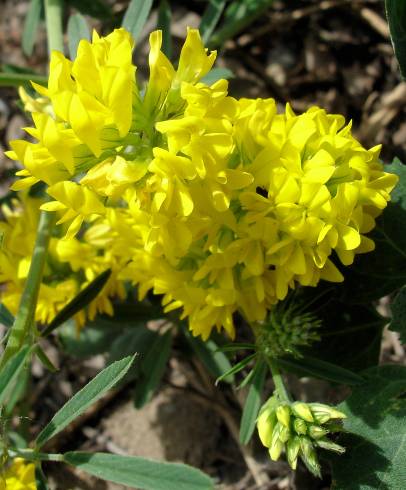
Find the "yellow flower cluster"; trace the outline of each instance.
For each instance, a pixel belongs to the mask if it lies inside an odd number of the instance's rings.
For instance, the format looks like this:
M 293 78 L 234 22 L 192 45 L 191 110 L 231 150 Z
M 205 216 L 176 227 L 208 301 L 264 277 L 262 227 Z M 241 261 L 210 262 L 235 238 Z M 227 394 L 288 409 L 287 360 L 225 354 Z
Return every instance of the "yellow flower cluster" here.
M 273 304 L 286 297 L 288 290 L 298 285 L 314 286 L 321 280 L 342 281 L 343 277 L 331 259 L 334 250 L 343 265 L 352 264 L 355 254 L 371 251 L 375 244 L 364 235 L 374 227 L 375 219 L 386 206 L 398 177 L 384 172 L 379 159 L 379 146 L 366 151 L 352 135 L 342 116 L 329 114 L 315 106 L 297 116 L 288 105 L 284 113 L 278 113 L 274 99 L 236 99 L 228 95 L 228 81 L 220 80 L 210 86 L 199 81 L 211 70 L 216 55 L 204 48 L 197 30 L 189 29 L 176 70 L 161 50 L 162 37 L 159 30 L 150 35 L 150 78 L 144 90 L 139 88 L 131 60 L 132 40 L 127 32 L 120 28 L 103 39 L 94 34 L 93 42 L 81 41 L 76 58 L 72 63 L 59 52 L 52 55 L 48 88 L 35 86 L 41 97 L 41 105 L 28 101 L 36 127 L 27 130 L 38 142 L 14 141 L 9 157 L 22 161 L 24 168 L 13 188 L 21 189 L 41 180 L 48 185 L 47 192 L 54 200 L 41 206 L 43 210 L 63 212 L 59 223 L 66 223 L 67 235 L 58 248 L 69 248 L 78 232 L 98 235 L 97 226 L 105 230 L 104 254 L 123 265 L 117 278 L 137 284 L 141 298 L 149 289 L 162 296 L 166 311 L 181 308 L 194 334 L 207 339 L 213 327 L 223 328 L 234 337 L 233 315 L 238 311 L 250 322 L 263 320 Z
M 26 463 L 22 458 L 16 458 L 3 474 L 0 471 L 0 490 L 36 490 L 37 488 L 35 476 L 35 465 L 32 463 Z
M 98 297 L 90 303 L 86 311 L 79 312 L 75 317 L 78 326 L 83 326 L 87 318 L 92 319 L 99 313 L 113 314 L 113 306 L 110 298 L 117 296 L 121 298 L 125 297 L 124 285 L 117 278 L 124 263 L 110 253 L 109 243 L 110 239 L 106 233 L 106 224 L 99 220 L 79 239 L 74 237 L 61 240 L 62 229 L 52 236 L 43 279 L 40 288 L 35 321 L 45 324 L 50 322 L 58 312 L 96 277 L 106 269 L 112 269 L 112 274 Z M 1 295 L 1 300 L 11 313 L 16 314 L 31 261 L 39 218 L 39 209 L 45 200 L 31 197 L 25 192 L 20 194 L 20 200 L 14 199 L 10 205 L 4 205 L 0 208 L 5 221 L 0 222 L 0 232 L 2 236 L 3 246 L 0 252 L 0 281 L 3 285 Z

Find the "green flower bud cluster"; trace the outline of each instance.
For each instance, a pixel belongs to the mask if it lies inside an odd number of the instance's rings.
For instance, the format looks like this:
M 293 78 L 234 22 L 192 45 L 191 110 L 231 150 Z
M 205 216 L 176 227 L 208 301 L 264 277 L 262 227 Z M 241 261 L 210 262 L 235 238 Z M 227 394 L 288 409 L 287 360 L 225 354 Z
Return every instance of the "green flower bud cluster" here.
M 298 347 L 309 345 L 320 338 L 316 331 L 321 326 L 321 322 L 317 317 L 310 313 L 304 313 L 299 304 L 289 302 L 281 302 L 275 305 L 264 322 L 258 325 L 257 333 L 257 344 L 258 350 L 262 352 L 267 356 L 272 358 L 276 358 L 289 353 L 297 357 L 301 356 Z
M 328 433 L 340 431 L 340 424 L 336 422 L 346 418 L 345 414 L 325 404 L 296 402 L 290 403 L 280 403 L 276 396 L 272 396 L 263 406 L 257 420 L 257 428 L 262 444 L 268 448 L 271 459 L 277 462 L 283 450 L 292 469 L 296 470 L 298 457 L 302 459 L 307 468 L 315 475 L 320 477 L 320 467 L 316 452 L 317 448 L 321 448 L 334 451 L 341 454 L 345 449 L 327 438 Z

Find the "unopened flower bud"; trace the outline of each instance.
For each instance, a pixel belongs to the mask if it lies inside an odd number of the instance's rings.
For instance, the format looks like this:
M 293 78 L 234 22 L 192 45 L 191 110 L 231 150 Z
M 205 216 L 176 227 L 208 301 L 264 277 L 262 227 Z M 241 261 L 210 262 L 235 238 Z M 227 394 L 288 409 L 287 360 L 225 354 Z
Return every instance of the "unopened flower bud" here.
M 287 443 L 286 447 L 287 459 L 290 466 L 293 470 L 295 470 L 297 465 L 297 459 L 299 451 L 301 446 L 300 442 L 300 438 L 297 436 L 292 437 Z
M 328 430 L 316 425 L 312 425 L 308 427 L 308 432 L 309 436 L 313 439 L 319 439 L 323 437 L 328 434 Z
M 278 402 L 275 396 L 273 396 L 265 403 L 261 409 L 260 413 L 257 420 L 257 428 L 259 436 L 261 441 L 264 446 L 269 448 L 271 445 L 273 431 L 276 425 L 277 421 L 275 410 Z
M 314 442 L 320 447 L 320 448 L 333 451 L 339 454 L 343 454 L 345 452 L 345 448 L 327 439 L 321 439 Z
M 333 433 L 342 432 L 343 430 L 343 425 L 341 421 L 337 421 L 329 420 L 324 426 L 328 431 L 329 433 Z
M 299 418 L 295 418 L 293 424 L 294 429 L 296 433 L 300 435 L 304 435 L 307 434 L 307 425 L 305 421 L 303 419 Z
M 273 431 L 277 422 L 276 416 L 275 412 L 263 411 L 259 416 L 257 422 L 257 428 L 259 436 L 261 441 L 264 446 L 269 448 L 271 444 Z
M 319 403 L 310 403 L 309 405 L 315 419 L 319 424 L 323 424 L 332 419 L 342 419 L 347 418 L 345 414 L 327 405 Z
M 257 339 L 258 350 L 262 351 L 266 355 L 275 358 L 279 357 L 288 353 L 296 357 L 301 357 L 300 350 L 300 346 L 309 345 L 320 338 L 317 331 L 321 325 L 321 321 L 315 316 L 310 313 L 305 313 L 298 311 L 296 303 L 289 303 L 289 301 L 277 303 L 271 310 L 267 318 L 261 323 L 261 327 L 258 332 Z
M 301 455 L 304 462 L 309 470 L 317 477 L 321 477 L 320 466 L 318 462 L 317 455 L 313 445 L 309 438 L 305 437 L 300 437 L 301 451 Z
M 286 443 L 289 439 L 291 434 L 289 428 L 286 427 L 281 424 L 281 427 L 279 433 L 279 439 L 284 443 Z
M 311 422 L 310 423 L 314 422 L 314 417 L 313 419 L 312 413 L 308 405 L 308 404 L 301 402 L 295 402 L 291 405 L 291 409 L 294 414 L 307 422 Z
M 286 432 L 287 428 L 283 426 L 280 422 L 277 422 L 275 427 L 273 431 L 272 440 L 272 444 L 277 440 L 279 440 L 284 443 L 286 442 Z
M 276 439 L 272 444 L 269 450 L 269 453 L 270 457 L 273 461 L 277 461 L 279 458 L 284 447 L 284 443 L 278 439 Z
M 288 428 L 290 423 L 290 409 L 288 405 L 279 405 L 276 410 L 276 414 L 278 421 L 286 427 Z

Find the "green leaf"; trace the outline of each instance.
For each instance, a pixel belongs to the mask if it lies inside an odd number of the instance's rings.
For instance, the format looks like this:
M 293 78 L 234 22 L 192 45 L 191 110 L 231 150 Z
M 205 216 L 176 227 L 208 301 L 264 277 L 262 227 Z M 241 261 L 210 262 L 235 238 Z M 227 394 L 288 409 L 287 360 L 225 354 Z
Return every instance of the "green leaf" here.
M 82 39 L 91 40 L 90 32 L 87 23 L 85 19 L 80 13 L 70 15 L 67 28 L 68 38 L 68 47 L 71 61 L 75 59 L 77 54 L 77 50 L 79 43 Z
M 43 366 L 51 372 L 54 373 L 58 371 L 58 368 L 55 367 L 52 362 L 38 343 L 34 348 L 34 351 L 37 356 L 39 360 L 43 365 Z
M 171 25 L 172 15 L 170 5 L 167 0 L 161 0 L 159 7 L 158 13 L 157 28 L 162 30 L 162 51 L 170 60 L 172 53 Z
M 31 351 L 30 346 L 25 346 L 18 352 L 8 360 L 0 372 L 0 406 L 4 402 L 10 391 L 23 368 L 28 358 Z
M 406 4 L 404 0 L 385 0 L 386 11 L 390 30 L 393 47 L 398 61 L 402 78 L 405 79 L 406 75 Z
M 333 482 L 332 490 L 365 490 L 380 489 L 395 490 L 404 488 L 406 477 L 406 426 L 405 422 L 406 416 L 406 367 L 386 365 L 370 369 L 363 373 L 367 379 L 364 384 L 354 389 L 350 397 L 338 406 L 338 410 L 345 412 L 348 418 L 344 421 L 344 428 L 351 433 L 340 435 L 338 443 L 346 447 L 346 454 L 332 458 Z
M 110 268 L 99 275 L 74 298 L 62 309 L 41 333 L 41 337 L 46 337 L 59 326 L 68 320 L 92 302 L 102 290 L 110 277 L 111 273 Z
M 226 4 L 226 0 L 209 0 L 209 4 L 206 8 L 201 20 L 199 28 L 204 45 L 208 42 L 220 18 Z
M 64 455 L 65 462 L 99 478 L 134 488 L 146 490 L 214 490 L 214 486 L 212 481 L 207 475 L 196 469 L 183 464 L 173 463 L 163 463 L 138 457 L 130 457 L 111 454 L 99 453 L 69 452 Z
M 37 465 L 35 469 L 36 485 L 36 490 L 49 490 L 48 483 L 47 485 L 47 480 L 42 470 L 41 466 Z
M 41 431 L 36 440 L 37 447 L 41 446 L 47 441 L 66 427 L 72 421 L 82 414 L 84 411 L 99 399 L 123 378 L 131 366 L 134 360 L 134 355 L 123 359 L 112 364 L 103 370 L 82 389 L 71 398 L 55 415 L 45 428 Z
M 235 374 L 240 371 L 246 366 L 255 358 L 257 354 L 253 353 L 242 360 L 233 366 L 231 368 L 216 379 L 216 384 Z
M 247 375 L 237 387 L 238 390 L 243 388 L 250 383 L 255 373 L 255 369 L 251 369 Z
M 406 285 L 401 288 L 391 305 L 392 317 L 389 327 L 390 330 L 400 333 L 400 339 L 402 343 L 406 343 Z
M 147 322 L 156 319 L 161 319 L 166 317 L 160 304 L 152 304 L 146 301 L 135 301 L 131 298 L 125 302 L 119 304 L 115 307 L 114 314 L 114 321 L 130 324 L 134 324 L 134 322 Z
M 137 354 L 137 360 L 127 374 L 125 379 L 129 382 L 131 380 L 144 380 L 143 365 L 145 359 L 152 348 L 155 342 L 159 337 L 159 333 L 151 330 L 144 325 L 134 324 L 117 337 L 109 349 L 109 363 L 121 358 L 124 355 L 130 355 Z
M 393 162 L 390 164 L 385 165 L 385 171 L 398 175 L 399 179 L 398 183 L 392 192 L 391 196 L 391 200 L 400 204 L 403 209 L 406 209 L 406 166 L 398 159 L 400 158 L 395 158 Z
M 272 4 L 274 0 L 239 0 L 231 3 L 226 10 L 223 25 L 211 38 L 209 44 L 210 47 L 214 47 L 223 45 L 225 41 L 233 37 L 243 30 L 264 13 Z
M 303 288 L 302 296 L 313 302 L 309 311 L 321 320 L 321 327 L 316 331 L 321 338 L 310 347 L 302 348 L 300 352 L 304 358 L 311 357 L 354 371 L 359 371 L 377 364 L 379 359 L 382 332 L 387 320 L 378 314 L 373 306 L 367 306 L 340 301 L 341 288 L 345 288 L 345 283 L 341 286 L 335 288 L 326 283 L 322 283 L 316 288 Z
M 21 434 L 17 432 L 9 429 L 7 434 L 11 445 L 15 448 L 20 449 L 24 449 L 28 447 L 28 443 L 27 442 Z
M 30 82 L 32 81 L 41 85 L 46 86 L 48 82 L 48 78 L 44 76 L 40 75 L 27 74 L 21 73 L 4 72 L 0 74 L 0 86 L 18 87 L 22 85 L 26 85 L 30 86 Z
M 404 233 L 404 225 L 406 221 L 406 167 L 397 158 L 391 165 L 385 165 L 385 171 L 399 175 L 400 181 L 392 193 L 391 201 L 378 219 L 376 227 L 369 236 L 375 241 L 376 249 L 372 252 L 357 256 L 353 265 L 344 269 L 345 280 L 341 288 L 343 299 L 346 303 L 364 303 L 377 300 L 406 284 L 406 233 Z
M 87 323 L 83 329 L 79 333 L 76 325 L 73 320 L 69 320 L 62 325 L 58 331 L 58 337 L 65 352 L 71 356 L 78 359 L 85 359 L 95 355 L 104 353 L 110 350 L 115 340 L 121 336 L 125 330 L 126 325 L 123 325 L 114 319 L 98 316 L 94 321 Z M 132 354 L 136 351 L 120 354 L 113 360 L 117 360 L 121 357 Z M 137 328 L 134 324 L 132 328 Z
M 29 357 L 26 362 L 26 367 L 20 370 L 13 383 L 7 393 L 4 405 L 4 410 L 3 414 L 6 418 L 11 417 L 15 414 L 14 410 L 17 405 L 25 399 L 27 398 L 28 392 L 30 388 L 31 376 L 30 361 Z
M 277 364 L 283 369 L 302 375 L 312 376 L 317 378 L 351 386 L 362 384 L 365 380 L 361 376 L 349 370 L 337 365 L 306 355 L 307 356 L 297 359 L 290 357 L 276 359 Z
M 109 5 L 108 5 L 102 0 L 67 0 L 68 5 L 69 4 L 83 14 L 93 17 L 101 19 L 111 19 L 113 13 Z
M 32 53 L 36 35 L 40 21 L 41 16 L 42 4 L 42 0 L 31 0 L 28 12 L 25 19 L 22 37 L 22 45 L 23 51 L 27 56 L 31 56 Z
M 255 344 L 249 343 L 230 343 L 232 344 L 227 344 L 222 346 L 218 348 L 219 351 L 224 352 L 237 352 L 241 350 L 256 350 L 256 348 Z
M 263 360 L 259 360 L 254 369 L 254 373 L 252 378 L 247 398 L 246 398 L 241 421 L 239 437 L 242 444 L 248 444 L 255 429 L 257 417 L 261 406 L 261 397 L 264 386 L 266 374 L 268 369 L 266 364 Z
M 185 331 L 185 337 L 195 353 L 205 366 L 208 371 L 213 377 L 217 378 L 221 377 L 232 369 L 232 367 L 229 360 L 225 354 L 221 352 L 218 346 L 214 341 L 210 339 L 204 342 L 200 338 L 192 336 L 189 331 Z M 233 373 L 223 378 L 228 383 L 232 383 L 234 379 Z
M 14 317 L 6 307 L 2 304 L 0 304 L 0 323 L 9 328 L 13 325 L 14 321 Z
M 164 373 L 171 352 L 172 338 L 171 331 L 168 331 L 164 334 L 158 336 L 142 363 L 141 370 L 142 376 L 137 380 L 134 395 L 134 403 L 136 408 L 140 408 L 147 403 L 158 386 Z
M 122 26 L 130 32 L 133 36 L 135 40 L 137 40 L 145 24 L 153 4 L 153 0 L 131 0 L 131 1 L 127 9 L 122 22 Z
M 232 71 L 226 68 L 214 68 L 206 75 L 200 81 L 208 85 L 211 85 L 217 81 L 221 79 L 227 79 L 234 78 L 234 75 Z
M 38 75 L 33 69 L 29 67 L 16 65 L 11 63 L 6 63 L 2 64 L 3 73 L 5 73 L 25 74 L 30 75 Z
M 119 359 L 124 355 L 132 355 L 137 353 L 137 363 L 135 363 L 131 371 L 135 371 L 136 375 L 141 375 L 141 367 L 143 362 L 159 335 L 158 332 L 153 331 L 146 327 L 145 325 L 133 324 L 115 339 L 109 350 L 109 363 Z

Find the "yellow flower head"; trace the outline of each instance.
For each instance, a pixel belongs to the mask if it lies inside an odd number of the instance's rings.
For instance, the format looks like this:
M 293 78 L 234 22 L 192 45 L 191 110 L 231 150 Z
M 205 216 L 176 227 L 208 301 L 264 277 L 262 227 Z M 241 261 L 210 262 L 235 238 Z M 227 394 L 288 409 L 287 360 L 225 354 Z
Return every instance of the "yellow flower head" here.
M 238 312 L 251 322 L 263 321 L 271 308 L 297 286 L 316 286 L 321 279 L 337 282 L 344 280 L 333 259 L 335 253 L 344 266 L 352 263 L 356 254 L 371 251 L 375 243 L 366 236 L 389 200 L 398 177 L 385 172 L 378 158 L 380 147 L 367 150 L 351 135 L 351 127 L 341 115 L 328 114 L 316 106 L 297 116 L 288 104 L 285 111 L 279 114 L 274 99 L 236 99 L 228 95 L 228 81 L 220 80 L 210 86 L 200 82 L 213 65 L 217 53 L 206 50 L 196 29 L 189 29 L 176 68 L 161 51 L 162 33 L 157 30 L 150 35 L 149 78 L 144 90 L 138 86 L 132 61 L 132 40 L 122 28 L 104 38 L 94 34 L 92 43 L 81 41 L 76 60 L 70 61 L 60 53 L 53 52 L 48 88 L 35 87 L 50 105 L 27 100 L 36 128 L 26 129 L 38 142 L 14 141 L 9 155 L 25 164 L 14 189 L 21 189 L 41 180 L 54 200 L 42 205 L 44 211 L 63 213 L 58 222 L 66 239 L 54 248 L 57 263 L 68 264 L 70 273 L 60 281 L 60 298 L 75 285 L 80 288 L 107 267 L 114 271 L 99 300 L 88 310 L 91 317 L 98 311 L 111 312 L 111 296 L 124 296 L 123 280 L 136 284 L 141 298 L 150 290 L 162 296 L 166 312 L 180 307 L 194 334 L 207 339 L 214 327 L 234 336 L 234 317 Z M 19 279 L 3 274 L 16 291 Z M 27 256 L 19 264 L 21 278 L 27 269 Z M 41 318 L 46 318 L 47 310 L 44 306 Z M 5 269 L 11 264 L 4 259 Z
M 130 209 L 136 222 L 147 221 L 143 237 L 144 253 L 152 256 L 151 273 L 134 274 L 134 267 L 128 270 L 135 283 L 145 283 L 158 294 L 163 294 L 166 312 L 181 307 L 193 333 L 207 339 L 212 328 L 224 328 L 234 336 L 233 315 L 238 311 L 250 321 L 263 321 L 274 303 L 285 298 L 289 290 L 299 285 L 316 286 L 320 279 L 336 282 L 344 280 L 331 258 L 334 250 L 344 265 L 352 264 L 355 254 L 371 251 L 375 244 L 365 235 L 374 225 L 374 220 L 386 205 L 397 179 L 395 175 L 385 173 L 378 159 L 379 147 L 367 151 L 353 137 L 342 116 L 328 114 L 316 106 L 297 116 L 288 105 L 285 113 L 277 114 L 275 100 L 236 100 L 227 96 L 227 83 L 221 80 L 212 86 L 183 84 L 181 94 L 186 103 L 183 115 L 156 123 L 156 128 L 167 140 L 154 150 L 143 191 L 135 193 L 135 204 Z
M 6 469 L 4 473 L 0 473 L 0 490 L 36 490 L 37 488 L 35 476 L 35 465 L 32 463 L 26 463 L 22 458 L 17 458 L 12 461 L 10 466 Z

